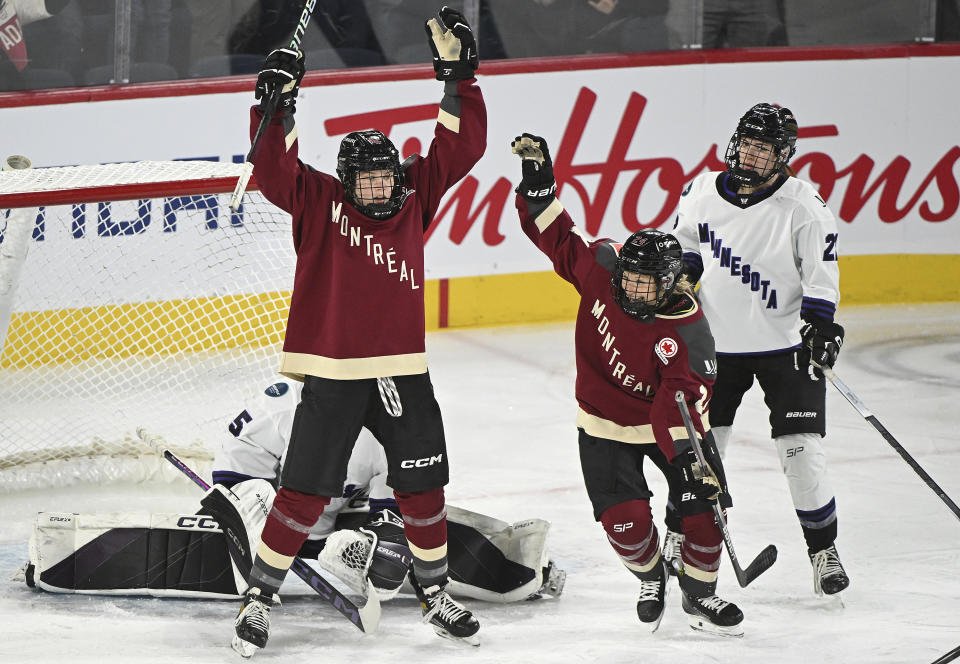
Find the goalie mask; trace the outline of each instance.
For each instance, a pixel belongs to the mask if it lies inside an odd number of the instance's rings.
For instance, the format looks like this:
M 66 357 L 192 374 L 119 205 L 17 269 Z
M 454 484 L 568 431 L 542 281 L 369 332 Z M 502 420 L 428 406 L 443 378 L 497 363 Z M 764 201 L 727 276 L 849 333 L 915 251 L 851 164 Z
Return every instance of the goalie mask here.
M 767 103 L 760 103 L 755 105 L 740 118 L 736 130 L 730 140 L 725 155 L 726 168 L 732 178 L 745 186 L 758 186 L 783 169 L 795 152 L 798 129 L 798 125 L 791 111 L 786 108 L 779 108 Z
M 644 229 L 631 235 L 620 248 L 611 279 L 611 288 L 614 300 L 626 314 L 641 321 L 650 320 L 658 309 L 663 305 L 673 292 L 680 278 L 682 267 L 682 249 L 674 236 L 652 229 Z
M 342 141 L 338 155 L 337 174 L 343 185 L 349 202 L 364 215 L 376 219 L 386 219 L 392 217 L 400 210 L 403 200 L 403 178 L 397 149 L 383 133 L 374 129 L 349 133 Z

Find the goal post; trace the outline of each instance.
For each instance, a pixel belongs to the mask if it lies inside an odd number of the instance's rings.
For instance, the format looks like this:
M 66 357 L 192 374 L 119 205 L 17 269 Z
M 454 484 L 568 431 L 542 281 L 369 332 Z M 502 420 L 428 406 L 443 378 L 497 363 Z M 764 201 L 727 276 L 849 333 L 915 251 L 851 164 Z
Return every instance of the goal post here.
M 164 437 L 172 448 L 195 460 L 210 459 L 246 396 L 275 377 L 296 266 L 288 215 L 266 201 L 252 185 L 237 212 L 227 207 L 241 164 L 184 160 L 0 171 L 0 256 L 15 256 L 0 262 L 0 313 L 9 310 L 9 323 L 0 352 L 0 491 L 87 481 L 141 480 L 166 467 L 135 433 L 139 426 Z M 15 236 L 28 234 L 26 252 L 12 251 Z M 16 271 L 20 287 L 2 289 Z

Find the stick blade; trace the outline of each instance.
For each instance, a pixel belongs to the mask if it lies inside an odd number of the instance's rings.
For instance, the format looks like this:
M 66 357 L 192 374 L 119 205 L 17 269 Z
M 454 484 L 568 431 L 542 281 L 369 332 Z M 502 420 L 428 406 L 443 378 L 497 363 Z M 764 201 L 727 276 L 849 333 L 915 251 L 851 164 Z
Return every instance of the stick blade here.
M 381 606 L 377 592 L 371 581 L 367 578 L 367 601 L 365 605 L 358 610 L 361 621 L 361 628 L 364 633 L 372 633 L 377 631 L 379 625 L 381 614 Z
M 775 546 L 771 544 L 761 551 L 757 556 L 737 577 L 738 582 L 741 587 L 745 587 L 770 568 L 776 562 L 777 558 L 778 552 Z

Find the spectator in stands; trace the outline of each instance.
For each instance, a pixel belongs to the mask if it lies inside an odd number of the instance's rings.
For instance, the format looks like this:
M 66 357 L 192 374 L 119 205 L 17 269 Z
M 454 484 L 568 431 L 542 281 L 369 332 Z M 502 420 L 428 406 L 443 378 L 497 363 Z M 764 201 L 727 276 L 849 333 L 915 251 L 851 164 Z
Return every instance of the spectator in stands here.
M 783 0 L 703 0 L 702 38 L 701 47 L 705 49 L 775 46 L 787 45 Z M 694 23 L 691 3 L 686 0 L 669 0 L 669 9 L 667 17 L 668 36 L 671 48 L 688 47 L 694 43 L 693 34 Z
M 0 0 L 0 64 L 0 91 L 24 89 L 28 85 L 23 73 L 30 63 L 30 58 L 22 26 L 41 20 L 47 19 L 61 11 L 69 0 Z

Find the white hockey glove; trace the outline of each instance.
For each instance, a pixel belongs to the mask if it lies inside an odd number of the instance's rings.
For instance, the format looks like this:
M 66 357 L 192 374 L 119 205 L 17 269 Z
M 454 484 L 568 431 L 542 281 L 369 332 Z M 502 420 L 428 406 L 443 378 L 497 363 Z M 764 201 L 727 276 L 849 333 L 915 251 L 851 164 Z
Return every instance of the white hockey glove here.
M 556 183 L 552 166 L 552 161 L 546 141 L 542 138 L 525 132 L 511 142 L 511 151 L 522 159 L 522 179 L 515 191 L 528 201 L 532 203 L 540 203 L 548 201 L 556 195 Z
M 260 101 L 260 109 L 265 111 L 268 103 L 275 91 L 279 90 L 279 94 L 276 109 L 281 109 L 291 113 L 295 112 L 295 105 L 300 83 L 305 73 L 305 67 L 302 53 L 288 48 L 274 49 L 267 57 L 258 77 L 255 90 L 255 98 Z
M 438 13 L 440 21 L 434 18 L 427 20 L 425 26 L 433 56 L 433 64 L 437 80 L 446 81 L 472 78 L 479 65 L 479 61 L 475 37 L 471 28 L 462 14 L 456 10 L 444 5 Z

